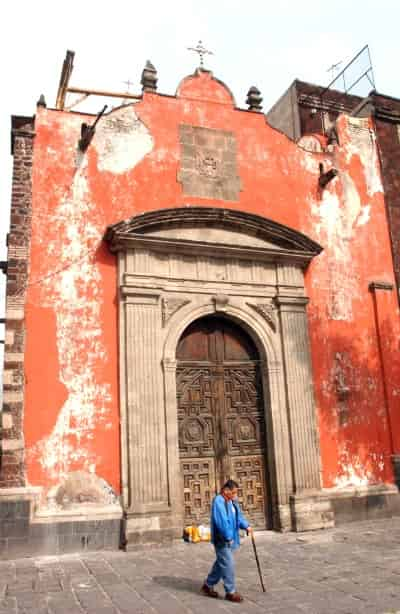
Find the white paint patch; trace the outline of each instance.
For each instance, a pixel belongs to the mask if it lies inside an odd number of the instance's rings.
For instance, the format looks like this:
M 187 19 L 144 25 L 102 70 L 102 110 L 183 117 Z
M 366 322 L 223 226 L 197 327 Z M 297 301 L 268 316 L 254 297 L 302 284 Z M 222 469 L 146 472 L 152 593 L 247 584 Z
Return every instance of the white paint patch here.
M 99 362 L 107 360 L 107 354 L 102 341 L 102 332 L 99 324 L 102 299 L 102 279 L 97 265 L 92 261 L 92 257 L 102 238 L 99 230 L 102 226 L 88 192 L 86 172 L 86 158 L 82 157 L 82 166 L 77 169 L 70 193 L 63 198 L 48 221 L 56 240 L 49 242 L 48 259 L 56 259 L 55 268 L 62 271 L 43 279 L 41 304 L 54 310 L 56 317 L 56 336 L 59 365 L 59 378 L 66 388 L 68 397 L 60 411 L 53 432 L 29 451 L 29 455 L 36 456 L 51 478 L 59 480 L 69 472 L 71 463 L 79 462 L 82 470 L 93 471 L 99 458 L 85 446 L 86 441 L 93 439 L 95 427 L 109 421 L 111 397 L 109 384 L 99 383 L 97 369 Z
M 322 194 L 322 199 L 320 203 L 313 202 L 312 213 L 320 218 L 315 227 L 322 245 L 329 247 L 326 253 L 328 259 L 327 266 L 328 270 L 329 298 L 327 307 L 329 317 L 334 320 L 350 321 L 354 318 L 352 308 L 353 300 L 358 291 L 356 276 L 353 270 L 353 263 L 349 243 L 352 232 L 352 224 L 357 214 L 356 207 L 347 211 L 346 202 L 341 203 L 337 194 L 326 189 Z
M 321 143 L 318 138 L 314 135 L 304 135 L 297 141 L 297 145 L 306 151 L 311 152 L 318 153 L 322 153 L 323 151 Z
M 300 159 L 302 167 L 309 172 L 315 174 L 315 175 L 319 175 L 319 164 L 321 160 L 314 155 L 306 152 L 304 152 Z
M 370 216 L 371 206 L 369 205 L 365 205 L 367 206 L 362 207 L 361 213 L 359 215 L 357 219 L 356 225 L 358 226 L 362 226 L 366 224 L 370 221 Z
M 346 159 L 348 163 L 353 155 L 359 156 L 361 161 L 365 178 L 367 189 L 367 194 L 371 197 L 376 193 L 382 193 L 383 189 L 380 172 L 375 133 L 370 127 L 368 118 L 361 118 L 347 117 L 347 136 L 348 140 L 345 146 L 346 150 Z
M 345 450 L 341 457 L 341 464 L 340 471 L 341 475 L 334 480 L 335 484 L 338 488 L 345 488 L 350 486 L 355 487 L 364 487 L 376 483 L 378 479 L 376 475 L 374 475 L 374 469 L 376 466 L 381 473 L 385 467 L 383 454 L 372 453 L 369 460 L 362 462 L 358 456 L 354 456 L 350 459 L 350 454 L 348 450 Z
M 137 116 L 132 106 L 128 106 L 118 109 L 102 120 L 98 124 L 93 142 L 98 154 L 98 167 L 100 171 L 107 171 L 117 174 L 121 174 L 130 170 L 136 166 L 154 147 L 154 140 L 144 124 Z
M 312 212 L 319 218 L 315 227 L 322 245 L 326 245 L 330 248 L 327 253 L 328 261 L 330 298 L 328 308 L 329 317 L 334 320 L 351 321 L 353 317 L 353 300 L 358 296 L 359 288 L 351 248 L 356 228 L 367 224 L 370 220 L 371 204 L 361 204 L 360 194 L 351 175 L 347 170 L 343 170 L 339 175 L 343 188 L 343 198 L 342 203 L 333 188 L 323 189 L 320 203 L 314 202 L 312 206 Z
M 349 453 L 347 450 L 342 454 L 340 470 L 341 475 L 334 480 L 335 486 L 339 488 L 345 488 L 350 486 L 357 487 L 367 486 L 370 483 L 372 475 L 363 465 L 358 457 L 351 458 Z
M 326 237 L 328 245 L 331 248 L 335 246 L 336 239 L 338 232 L 338 227 L 340 223 L 340 202 L 337 194 L 324 189 L 321 202 L 319 204 L 314 203 L 312 207 L 312 212 L 320 218 L 320 222 L 317 227 L 318 234 L 322 234 Z

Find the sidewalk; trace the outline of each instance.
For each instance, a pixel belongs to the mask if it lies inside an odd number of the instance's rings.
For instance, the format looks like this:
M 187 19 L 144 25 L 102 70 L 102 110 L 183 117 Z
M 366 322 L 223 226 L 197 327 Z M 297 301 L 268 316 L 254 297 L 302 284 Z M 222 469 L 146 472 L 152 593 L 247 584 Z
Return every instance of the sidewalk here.
M 245 539 L 237 558 L 238 588 L 247 599 L 241 604 L 232 604 L 222 600 L 213 600 L 199 595 L 199 588 L 213 560 L 213 550 L 209 544 L 190 544 L 180 543 L 169 548 L 156 548 L 127 553 L 102 551 L 85 555 L 69 555 L 0 562 L 0 614 L 190 614 L 205 614 L 233 612 L 244 614 L 340 614 L 383 614 L 400 612 L 400 518 L 354 523 L 332 530 L 300 534 L 256 533 L 256 540 L 267 593 L 261 592 L 250 539 Z

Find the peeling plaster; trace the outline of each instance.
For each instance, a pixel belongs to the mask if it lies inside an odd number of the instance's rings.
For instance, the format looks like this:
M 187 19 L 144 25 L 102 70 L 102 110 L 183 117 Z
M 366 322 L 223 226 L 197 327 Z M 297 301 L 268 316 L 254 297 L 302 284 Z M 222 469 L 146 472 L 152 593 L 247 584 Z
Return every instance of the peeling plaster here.
M 311 153 L 304 152 L 301 158 L 301 164 L 303 168 L 313 174 L 318 175 L 319 173 L 319 164 L 321 160 Z M 324 165 L 327 163 L 324 161 Z
M 49 437 L 38 442 L 29 453 L 38 457 L 42 466 L 52 479 L 58 479 L 68 473 L 71 463 L 79 461 L 83 469 L 93 471 L 97 459 L 85 447 L 85 440 L 92 438 L 95 426 L 105 420 L 110 408 L 110 385 L 97 383 L 96 368 L 98 361 L 107 361 L 107 354 L 102 341 L 102 332 L 100 326 L 100 308 L 102 300 L 101 276 L 98 267 L 93 263 L 91 254 L 101 241 L 100 224 L 96 224 L 96 209 L 89 196 L 86 174 L 86 158 L 82 158 L 82 164 L 77 171 L 69 194 L 64 197 L 48 219 L 56 237 L 66 237 L 58 254 L 58 267 L 66 267 L 60 273 L 45 279 L 42 288 L 42 304 L 54 309 L 56 316 L 56 336 L 60 369 L 59 378 L 68 391 L 68 398 L 59 412 L 55 426 Z M 49 256 L 53 259 L 60 246 L 49 242 Z
M 367 459 L 362 460 L 358 455 L 351 455 L 347 448 L 342 454 L 340 458 L 340 467 L 337 476 L 334 481 L 335 486 L 339 488 L 345 488 L 350 486 L 355 487 L 363 487 L 374 484 L 378 481 L 372 467 L 376 468 L 381 472 L 383 472 L 385 465 L 383 453 L 373 453 L 369 454 Z
M 356 278 L 353 272 L 353 266 L 349 242 L 351 238 L 354 222 L 357 218 L 361 209 L 360 203 L 351 199 L 345 200 L 344 206 L 340 202 L 338 195 L 334 191 L 324 190 L 320 204 L 314 202 L 312 206 L 312 212 L 320 218 L 315 227 L 321 243 L 327 243 L 330 249 L 328 266 L 329 278 L 330 299 L 328 303 L 328 314 L 331 319 L 349 321 L 353 319 L 352 303 L 359 290 Z M 352 182 L 348 182 L 349 188 L 349 193 L 351 193 Z
M 368 196 L 372 197 L 376 193 L 383 193 L 383 187 L 380 174 L 375 132 L 369 127 L 369 118 L 359 118 L 347 117 L 347 133 L 348 141 L 346 144 L 346 158 L 348 163 L 354 154 L 360 158 L 362 165 L 366 183 Z
M 362 226 L 366 224 L 370 221 L 370 217 L 371 207 L 370 205 L 365 205 L 367 206 L 362 207 L 361 211 L 357 219 L 356 225 L 358 226 Z
M 336 487 L 341 488 L 345 488 L 351 486 L 359 487 L 366 486 L 370 483 L 371 474 L 367 471 L 359 460 L 352 464 L 343 464 L 341 468 L 342 475 L 335 478 L 334 483 Z
M 342 168 L 339 176 L 343 190 L 343 196 L 341 200 L 334 185 L 322 191 L 321 202 L 312 202 L 312 212 L 317 216 L 318 221 L 315 227 L 320 242 L 329 246 L 328 262 L 329 278 L 329 286 L 331 294 L 328 309 L 329 317 L 334 320 L 351 321 L 353 317 L 353 300 L 359 295 L 359 285 L 353 262 L 351 245 L 356 228 L 365 226 L 370 222 L 372 204 L 361 202 L 360 191 L 357 187 L 349 168 Z M 365 197 L 371 197 L 382 189 L 377 158 L 376 145 L 369 128 L 368 120 L 347 118 L 346 140 L 343 144 L 346 163 L 349 164 L 353 155 L 357 155 L 361 162 L 366 182 Z
M 154 142 L 152 137 L 146 127 L 136 114 L 132 106 L 126 106 L 115 111 L 99 123 L 93 142 L 98 154 L 98 167 L 100 171 L 108 171 L 112 173 L 119 174 L 125 173 L 135 167 L 154 147 Z

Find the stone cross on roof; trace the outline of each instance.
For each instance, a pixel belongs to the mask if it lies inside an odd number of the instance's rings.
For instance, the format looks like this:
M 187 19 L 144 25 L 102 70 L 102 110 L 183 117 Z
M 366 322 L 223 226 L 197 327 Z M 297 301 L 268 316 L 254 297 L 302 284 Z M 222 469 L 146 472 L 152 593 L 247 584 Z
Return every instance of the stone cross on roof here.
M 129 80 L 123 81 L 124 85 L 125 83 L 127 87 L 127 93 L 131 92 L 130 91 L 130 86 L 134 85 L 134 82 L 132 82 L 128 79 Z
M 187 48 L 187 49 L 195 52 L 199 54 L 200 58 L 200 67 L 203 68 L 204 64 L 204 63 L 203 59 L 205 54 L 213 55 L 213 52 L 210 51 L 205 48 L 201 40 L 200 39 L 196 47 L 191 48 L 193 47 Z

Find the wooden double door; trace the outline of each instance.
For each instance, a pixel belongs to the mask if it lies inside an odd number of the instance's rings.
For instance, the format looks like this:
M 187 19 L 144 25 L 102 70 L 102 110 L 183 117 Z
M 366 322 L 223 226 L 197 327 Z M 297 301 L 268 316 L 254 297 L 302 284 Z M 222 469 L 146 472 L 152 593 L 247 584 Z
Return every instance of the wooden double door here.
M 184 486 L 183 492 L 185 524 L 209 524 L 210 506 L 213 496 L 230 477 L 239 483 L 239 500 L 245 513 L 255 527 L 268 528 L 268 509 L 266 460 L 266 440 L 263 397 L 257 349 L 247 333 L 228 319 L 208 315 L 191 324 L 182 335 L 177 350 L 177 395 L 180 463 Z

